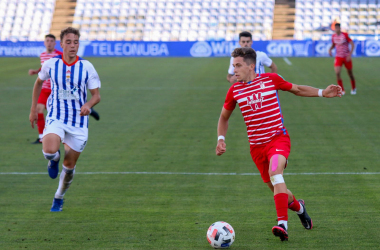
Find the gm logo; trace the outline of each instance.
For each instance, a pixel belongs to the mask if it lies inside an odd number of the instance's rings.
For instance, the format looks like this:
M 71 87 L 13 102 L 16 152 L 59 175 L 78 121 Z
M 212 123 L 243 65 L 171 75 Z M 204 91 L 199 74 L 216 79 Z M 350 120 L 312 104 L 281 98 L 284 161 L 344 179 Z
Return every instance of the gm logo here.
M 368 40 L 370 41 L 366 41 L 366 46 L 365 54 L 368 56 L 380 56 L 380 41 L 372 40 Z
M 293 49 L 292 45 L 288 42 L 270 42 L 267 46 L 268 55 L 269 54 L 272 56 L 292 56 L 293 54 Z
M 331 47 L 331 42 L 322 42 L 318 41 L 315 47 L 315 52 L 316 56 L 329 56 L 328 52 L 330 47 Z
M 190 50 L 190 52 L 191 56 L 196 57 L 210 57 L 212 53 L 212 49 L 210 45 L 206 42 L 201 41 L 203 42 L 198 42 L 193 45 Z

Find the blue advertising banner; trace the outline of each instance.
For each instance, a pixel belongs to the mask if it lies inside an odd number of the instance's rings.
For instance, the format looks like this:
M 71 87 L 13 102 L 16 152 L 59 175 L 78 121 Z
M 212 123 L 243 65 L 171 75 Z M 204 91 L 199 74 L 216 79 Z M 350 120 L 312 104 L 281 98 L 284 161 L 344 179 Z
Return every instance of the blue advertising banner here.
M 209 41 L 187 42 L 150 42 L 116 41 L 81 41 L 78 53 L 79 56 L 88 57 L 229 57 L 234 48 L 239 47 L 238 41 Z M 328 51 L 331 45 L 331 41 L 320 41 L 274 40 L 272 41 L 254 41 L 253 46 L 256 50 L 265 52 L 271 57 L 328 57 Z M 43 42 L 22 42 L 0 41 L 0 57 L 38 57 L 45 49 Z M 355 45 L 353 56 L 380 56 L 380 41 L 376 40 L 367 40 L 365 41 L 354 41 Z M 57 40 L 57 49 L 62 50 Z

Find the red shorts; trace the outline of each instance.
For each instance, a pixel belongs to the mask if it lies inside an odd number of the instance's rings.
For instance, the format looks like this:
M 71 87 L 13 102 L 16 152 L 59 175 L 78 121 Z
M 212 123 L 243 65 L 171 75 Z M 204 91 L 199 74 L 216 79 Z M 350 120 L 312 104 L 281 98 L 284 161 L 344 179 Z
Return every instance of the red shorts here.
M 49 96 L 50 96 L 51 92 L 51 90 L 49 89 L 42 89 L 37 103 L 40 104 L 41 104 L 45 105 L 46 108 L 46 104 Z
M 351 70 L 353 66 L 352 65 L 352 58 L 351 60 L 347 62 L 346 59 L 346 58 L 339 57 L 335 57 L 335 59 L 334 66 L 339 67 L 340 67 L 344 64 L 345 67 L 349 70 Z
M 281 134 L 275 136 L 272 141 L 264 145 L 260 146 L 251 146 L 250 149 L 251 156 L 255 164 L 260 172 L 262 178 L 265 183 L 270 181 L 269 170 L 270 159 L 271 159 L 273 155 L 279 154 L 282 155 L 287 159 L 290 153 L 291 145 L 290 138 L 288 134 L 285 135 L 281 133 Z

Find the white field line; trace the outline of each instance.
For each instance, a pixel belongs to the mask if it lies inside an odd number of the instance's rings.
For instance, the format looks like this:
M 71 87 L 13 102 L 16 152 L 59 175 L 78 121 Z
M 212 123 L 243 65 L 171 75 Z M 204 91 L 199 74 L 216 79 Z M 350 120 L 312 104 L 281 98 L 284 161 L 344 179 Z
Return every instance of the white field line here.
M 76 170 L 75 174 L 92 175 L 114 175 L 118 174 L 129 175 L 225 175 L 252 176 L 261 175 L 258 173 L 207 173 L 185 172 L 77 172 Z M 380 172 L 318 172 L 314 173 L 310 172 L 311 173 L 284 173 L 284 175 L 380 175 Z M 0 172 L 0 175 L 47 175 L 47 172 Z
M 288 65 L 292 65 L 291 61 L 286 57 L 283 58 L 283 59 Z

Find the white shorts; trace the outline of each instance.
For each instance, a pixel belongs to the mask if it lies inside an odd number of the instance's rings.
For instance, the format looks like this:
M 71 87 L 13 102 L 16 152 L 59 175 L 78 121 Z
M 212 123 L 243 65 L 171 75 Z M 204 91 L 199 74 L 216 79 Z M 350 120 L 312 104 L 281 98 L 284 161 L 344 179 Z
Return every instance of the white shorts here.
M 88 135 L 88 128 L 80 128 L 67 125 L 58 120 L 50 119 L 52 118 L 47 118 L 45 123 L 45 127 L 43 133 L 43 137 L 48 134 L 52 133 L 58 135 L 61 139 L 62 143 L 67 144 L 70 148 L 74 150 L 74 151 L 81 152 L 83 151 L 87 143 Z

